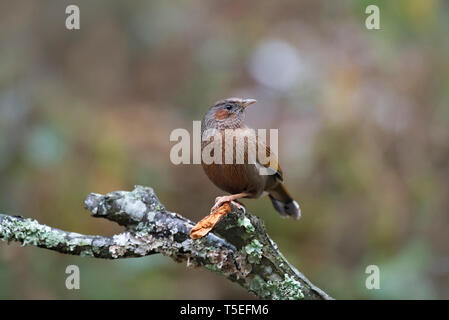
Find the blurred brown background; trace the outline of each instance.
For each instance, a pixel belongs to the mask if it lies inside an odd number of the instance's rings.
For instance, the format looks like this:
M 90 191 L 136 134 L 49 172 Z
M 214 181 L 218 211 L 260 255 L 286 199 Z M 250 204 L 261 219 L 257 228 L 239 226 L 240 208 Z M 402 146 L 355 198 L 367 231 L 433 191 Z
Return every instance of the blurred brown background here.
M 111 235 L 122 230 L 112 223 L 90 218 L 82 203 L 88 193 L 132 189 L 135 183 L 152 186 L 165 206 L 196 221 L 203 217 L 221 192 L 210 183 L 198 165 L 175 166 L 169 161 L 169 133 L 176 128 L 191 128 L 193 120 L 200 120 L 209 106 L 218 99 L 234 96 L 256 98 L 259 102 L 248 110 L 247 122 L 255 128 L 279 128 L 280 159 L 289 189 L 302 206 L 303 218 L 297 222 L 280 219 L 267 198 L 244 201 L 249 210 L 263 218 L 271 235 L 288 259 L 315 283 L 336 298 L 449 298 L 449 141 L 449 2 L 436 0 L 372 1 L 292 0 L 270 1 L 0 1 L 0 212 L 20 214 L 59 228 L 89 234 Z M 192 299 L 251 298 L 243 289 L 208 271 L 187 269 L 162 256 L 110 261 L 67 256 L 37 248 L 0 243 L 0 298 L 81 298 Z M 65 287 L 65 267 L 73 263 L 81 268 L 81 290 L 68 291 Z M 365 7 L 377 3 L 381 14 L 381 31 L 365 29 Z M 81 12 L 81 30 L 70 31 L 65 28 L 66 5 L 77 4 Z M 381 290 L 365 289 L 365 267 L 378 264 L 381 274 Z

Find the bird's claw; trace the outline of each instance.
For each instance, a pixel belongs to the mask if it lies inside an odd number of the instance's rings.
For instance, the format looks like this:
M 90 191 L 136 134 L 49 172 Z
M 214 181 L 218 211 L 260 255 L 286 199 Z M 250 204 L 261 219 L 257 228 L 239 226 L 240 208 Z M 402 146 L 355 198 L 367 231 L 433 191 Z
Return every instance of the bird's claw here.
M 220 207 L 225 203 L 227 202 L 231 203 L 236 207 L 239 209 L 241 209 L 245 214 L 246 212 L 246 208 L 241 204 L 237 202 L 230 199 L 230 197 L 226 196 L 222 196 L 224 197 L 217 197 L 215 200 L 215 204 L 211 209 L 211 213 L 216 210 Z
M 217 201 L 213 207 L 212 207 L 210 211 L 211 213 L 218 209 L 218 208 L 224 203 L 229 201 L 225 201 L 221 202 Z
M 232 202 L 238 209 L 242 210 L 245 215 L 246 212 L 246 208 L 241 204 L 237 202 L 232 201 Z

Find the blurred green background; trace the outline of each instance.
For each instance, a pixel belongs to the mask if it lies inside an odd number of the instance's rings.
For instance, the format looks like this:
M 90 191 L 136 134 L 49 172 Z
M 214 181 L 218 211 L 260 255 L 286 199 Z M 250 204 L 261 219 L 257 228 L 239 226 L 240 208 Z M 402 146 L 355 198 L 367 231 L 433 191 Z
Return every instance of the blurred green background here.
M 255 128 L 279 128 L 280 158 L 288 188 L 301 205 L 304 214 L 300 222 L 280 219 L 267 198 L 243 201 L 251 212 L 259 214 L 284 255 L 317 285 L 336 298 L 366 299 L 449 298 L 449 36 L 449 2 L 436 0 L 370 1 L 296 0 L 258 1 L 12 1 L 0 0 L 0 212 L 36 218 L 42 223 L 80 233 L 110 235 L 123 230 L 110 222 L 91 218 L 83 208 L 83 200 L 89 192 L 105 193 L 116 190 L 131 190 L 135 184 L 152 186 L 165 206 L 196 221 L 206 215 L 220 191 L 210 183 L 199 165 L 174 166 L 169 159 L 171 130 L 191 127 L 216 100 L 232 96 L 250 97 L 260 101 L 248 110 L 247 123 Z M 0 298 L 87 299 L 107 298 L 164 299 L 192 299 L 253 298 L 246 291 L 209 271 L 189 269 L 162 256 L 112 261 L 67 256 L 41 249 L 0 242 Z M 81 289 L 70 291 L 65 288 L 65 267 L 71 263 L 81 267 Z M 81 30 L 70 31 L 65 28 L 66 5 L 77 4 L 81 12 Z M 365 7 L 376 3 L 380 8 L 381 30 L 365 29 Z M 381 274 L 380 290 L 365 289 L 365 267 L 378 264 Z

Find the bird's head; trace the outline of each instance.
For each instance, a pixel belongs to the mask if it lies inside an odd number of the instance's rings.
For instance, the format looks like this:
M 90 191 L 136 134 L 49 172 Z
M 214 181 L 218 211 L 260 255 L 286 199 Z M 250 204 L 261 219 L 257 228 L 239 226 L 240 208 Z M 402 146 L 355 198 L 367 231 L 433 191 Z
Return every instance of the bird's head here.
M 244 119 L 244 112 L 247 106 L 253 104 L 257 101 L 253 99 L 229 98 L 217 102 L 210 108 L 205 117 L 203 123 L 203 129 L 207 129 L 211 128 L 218 129 L 233 129 L 242 127 Z

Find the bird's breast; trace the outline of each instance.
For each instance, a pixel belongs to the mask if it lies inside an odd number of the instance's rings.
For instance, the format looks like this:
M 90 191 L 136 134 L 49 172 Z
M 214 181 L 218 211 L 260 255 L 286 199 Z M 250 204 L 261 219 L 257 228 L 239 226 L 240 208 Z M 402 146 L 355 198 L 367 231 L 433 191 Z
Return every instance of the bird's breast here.
M 253 197 L 257 197 L 261 195 L 265 187 L 266 180 L 266 176 L 260 176 L 255 164 L 248 160 L 248 150 L 250 144 L 254 142 L 252 136 L 248 136 L 247 129 L 235 129 L 237 130 L 220 131 L 219 141 L 202 141 L 202 165 L 206 174 L 213 183 L 221 189 L 232 194 L 246 192 L 251 193 Z M 205 156 L 211 158 L 205 162 Z M 212 157 L 214 161 L 210 164 Z

